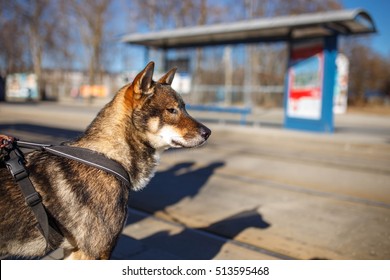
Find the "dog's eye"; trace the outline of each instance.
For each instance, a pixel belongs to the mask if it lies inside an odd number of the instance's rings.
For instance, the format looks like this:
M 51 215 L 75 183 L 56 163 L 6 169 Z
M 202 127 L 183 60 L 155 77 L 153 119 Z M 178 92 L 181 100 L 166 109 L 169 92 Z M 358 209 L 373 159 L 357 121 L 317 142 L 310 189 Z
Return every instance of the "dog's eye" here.
M 165 109 L 170 113 L 172 114 L 176 114 L 179 112 L 174 108 L 169 108 Z

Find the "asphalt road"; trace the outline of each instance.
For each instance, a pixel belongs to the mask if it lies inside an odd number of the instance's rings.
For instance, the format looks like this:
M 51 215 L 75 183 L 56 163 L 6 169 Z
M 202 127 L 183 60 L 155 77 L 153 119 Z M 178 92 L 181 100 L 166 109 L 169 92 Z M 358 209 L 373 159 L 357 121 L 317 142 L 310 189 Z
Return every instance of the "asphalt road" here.
M 280 110 L 258 111 L 250 117 L 256 127 L 244 127 L 218 124 L 221 118 L 235 118 L 230 116 L 192 112 L 198 118 L 207 120 L 213 132 L 208 144 L 200 149 L 168 151 L 164 154 L 157 173 L 145 190 L 131 194 L 129 205 L 130 212 L 129 219 L 113 255 L 117 259 L 390 259 L 390 117 L 353 114 L 336 117 L 336 134 L 325 135 L 288 131 L 281 128 L 283 116 Z M 30 105 L 0 104 L 0 133 L 12 134 L 26 140 L 54 143 L 78 136 L 98 112 L 98 106 L 44 104 Z

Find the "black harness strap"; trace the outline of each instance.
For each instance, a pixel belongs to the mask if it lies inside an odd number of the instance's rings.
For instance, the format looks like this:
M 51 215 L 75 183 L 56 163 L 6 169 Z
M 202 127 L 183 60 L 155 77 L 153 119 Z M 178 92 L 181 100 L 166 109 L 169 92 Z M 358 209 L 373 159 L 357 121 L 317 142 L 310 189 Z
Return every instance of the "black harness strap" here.
M 17 183 L 20 187 L 20 189 L 25 198 L 26 204 L 30 207 L 38 222 L 38 228 L 41 233 L 45 239 L 46 245 L 45 252 L 47 253 L 53 247 L 49 239 L 49 231 L 54 234 L 62 236 L 62 234 L 59 230 L 52 227 L 49 223 L 47 213 L 42 203 L 42 198 L 38 192 L 37 193 L 33 185 L 28 176 L 29 174 L 24 164 L 24 159 L 23 155 L 19 149 L 16 148 L 10 152 L 10 158 L 5 162 L 7 167 Z
M 71 159 L 105 171 L 113 175 L 124 183 L 130 188 L 131 184 L 127 171 L 118 162 L 109 159 L 105 156 L 96 152 L 90 151 L 92 150 L 77 147 L 67 146 L 51 146 L 49 147 L 45 147 L 44 150 L 53 154 Z
M 131 183 L 128 172 L 124 169 L 122 165 L 115 161 L 108 158 L 104 155 L 89 149 L 79 147 L 62 145 L 51 145 L 34 143 L 17 140 L 18 146 L 26 148 L 35 149 L 39 149 L 53 154 L 59 156 L 74 160 L 82 163 L 105 171 L 113 175 L 118 179 L 122 181 L 126 186 L 131 187 Z

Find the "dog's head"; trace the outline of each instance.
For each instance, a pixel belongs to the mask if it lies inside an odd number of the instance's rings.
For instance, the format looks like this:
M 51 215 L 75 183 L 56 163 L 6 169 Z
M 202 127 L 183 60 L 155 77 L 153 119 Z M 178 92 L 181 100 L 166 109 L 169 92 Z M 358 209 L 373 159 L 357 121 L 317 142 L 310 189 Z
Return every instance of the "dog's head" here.
M 170 148 L 179 148 L 184 147 L 189 148 L 198 146 L 204 144 L 212 132 L 205 126 L 194 119 L 188 114 L 185 108 L 185 103 L 176 91 L 172 89 L 171 85 L 176 71 L 176 68 L 170 70 L 156 82 L 152 79 L 154 68 L 154 63 L 150 62 L 136 77 L 125 93 L 126 104 L 131 107 L 132 113 L 132 121 L 137 130 L 141 131 L 145 136 L 150 145 L 156 149 L 162 150 Z

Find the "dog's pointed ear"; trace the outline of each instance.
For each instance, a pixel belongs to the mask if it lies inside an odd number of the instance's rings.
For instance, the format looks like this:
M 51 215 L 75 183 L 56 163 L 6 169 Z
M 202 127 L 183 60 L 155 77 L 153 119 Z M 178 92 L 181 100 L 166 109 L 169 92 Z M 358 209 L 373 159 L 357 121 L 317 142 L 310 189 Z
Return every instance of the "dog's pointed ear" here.
M 177 70 L 177 68 L 175 67 L 170 70 L 163 76 L 158 80 L 159 83 L 164 84 L 171 85 L 174 78 L 175 74 Z
M 147 65 L 135 78 L 132 84 L 134 97 L 136 99 L 140 99 L 143 95 L 147 95 L 152 93 L 153 81 L 152 79 L 154 70 L 154 62 L 152 61 L 147 64 Z

